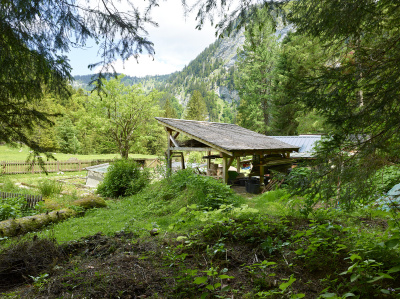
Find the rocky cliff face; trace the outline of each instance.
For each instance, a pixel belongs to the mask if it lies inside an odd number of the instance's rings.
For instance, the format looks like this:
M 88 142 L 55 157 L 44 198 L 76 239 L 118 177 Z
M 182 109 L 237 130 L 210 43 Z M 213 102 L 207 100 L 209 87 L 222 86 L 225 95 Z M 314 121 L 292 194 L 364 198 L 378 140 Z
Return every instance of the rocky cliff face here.
M 231 104 L 232 102 L 239 103 L 240 99 L 239 95 L 237 91 L 233 89 L 229 89 L 225 86 L 219 86 L 215 91 L 218 96 L 225 101 Z
M 238 49 L 240 49 L 244 43 L 245 39 L 244 32 L 244 28 L 238 31 L 240 32 L 234 33 L 229 37 L 222 39 L 221 43 L 217 51 L 215 56 L 224 60 L 224 64 L 225 68 L 228 68 L 233 67 L 237 59 L 237 55 Z
M 183 106 L 186 106 L 194 87 L 200 84 L 205 84 L 208 90 L 213 91 L 223 100 L 229 103 L 239 103 L 240 99 L 238 93 L 235 89 L 233 77 L 233 68 L 237 60 L 237 54 L 245 42 L 244 27 L 237 32 L 217 41 L 206 49 L 187 66 L 181 71 L 169 75 L 159 76 L 148 76 L 145 78 L 139 78 L 126 76 L 125 80 L 131 80 L 133 84 L 141 83 L 145 90 L 150 90 L 154 88 L 173 94 Z M 282 40 L 293 27 L 287 26 L 279 25 L 275 34 Z M 75 84 L 77 88 L 85 85 L 85 79 L 88 83 L 91 76 L 82 77 L 86 76 L 77 76 L 83 78 L 77 78 Z M 205 65 L 208 65 L 208 71 L 204 72 Z M 215 62 L 220 60 L 220 64 Z

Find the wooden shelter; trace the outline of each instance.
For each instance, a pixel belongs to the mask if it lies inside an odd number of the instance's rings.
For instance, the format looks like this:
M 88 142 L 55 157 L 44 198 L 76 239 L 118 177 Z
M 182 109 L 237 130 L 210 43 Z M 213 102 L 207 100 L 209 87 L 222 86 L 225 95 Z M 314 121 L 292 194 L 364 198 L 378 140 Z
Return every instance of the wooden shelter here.
M 221 123 L 165 118 L 156 117 L 156 120 L 165 127 L 168 135 L 168 140 L 167 159 L 168 163 L 167 167 L 171 170 L 171 158 L 178 154 L 181 158 L 184 167 L 183 151 L 202 151 L 207 152 L 208 163 L 208 170 L 210 167 L 210 158 L 221 157 L 223 160 L 223 179 L 226 184 L 228 181 L 228 169 L 236 159 L 238 171 L 240 168 L 240 158 L 251 155 L 261 157 L 265 155 L 282 154 L 283 157 L 290 158 L 290 153 L 294 151 L 298 151 L 299 147 L 288 144 L 278 140 L 252 131 L 233 124 Z M 184 144 L 178 142 L 177 138 L 181 133 L 192 139 L 192 142 Z M 264 167 L 260 167 L 260 184 L 263 185 L 264 175 Z M 218 152 L 218 155 L 212 155 L 212 152 Z

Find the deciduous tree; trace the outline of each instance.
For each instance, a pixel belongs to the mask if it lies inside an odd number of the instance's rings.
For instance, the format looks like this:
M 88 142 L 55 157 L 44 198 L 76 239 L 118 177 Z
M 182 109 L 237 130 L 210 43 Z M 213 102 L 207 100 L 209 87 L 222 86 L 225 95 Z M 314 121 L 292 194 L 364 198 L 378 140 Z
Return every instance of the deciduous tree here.
M 160 114 L 160 111 L 157 102 L 160 95 L 158 91 L 153 91 L 146 96 L 139 85 L 126 86 L 120 82 L 120 77 L 117 79 L 113 79 L 103 82 L 103 91 L 99 95 L 95 93 L 90 96 L 90 112 L 98 129 L 108 136 L 113 142 L 115 147 L 123 158 L 127 158 L 131 148 L 137 142 L 148 140 L 150 135 L 152 126 L 157 125 L 154 117 Z

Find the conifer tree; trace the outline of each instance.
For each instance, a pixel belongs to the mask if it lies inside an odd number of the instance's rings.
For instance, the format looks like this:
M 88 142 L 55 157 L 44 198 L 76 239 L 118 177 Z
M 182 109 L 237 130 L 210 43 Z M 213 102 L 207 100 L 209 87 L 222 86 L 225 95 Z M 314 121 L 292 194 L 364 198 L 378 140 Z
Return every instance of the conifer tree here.
M 195 90 L 192 94 L 191 98 L 190 99 L 186 108 L 186 119 L 191 120 L 196 120 L 203 121 L 207 120 L 207 109 L 206 104 L 201 94 L 198 90 Z
M 175 109 L 171 104 L 171 103 L 170 99 L 167 99 L 164 106 L 164 117 L 169 118 L 177 118 L 177 114 Z
M 241 99 L 238 109 L 238 113 L 237 120 L 239 125 L 249 129 L 264 134 L 271 132 L 271 105 L 274 80 L 273 80 L 279 48 L 276 37 L 273 33 L 273 29 L 270 21 L 268 15 L 265 10 L 259 10 L 256 18 L 250 22 L 245 32 L 245 42 L 242 49 L 238 54 L 237 70 L 235 84 Z

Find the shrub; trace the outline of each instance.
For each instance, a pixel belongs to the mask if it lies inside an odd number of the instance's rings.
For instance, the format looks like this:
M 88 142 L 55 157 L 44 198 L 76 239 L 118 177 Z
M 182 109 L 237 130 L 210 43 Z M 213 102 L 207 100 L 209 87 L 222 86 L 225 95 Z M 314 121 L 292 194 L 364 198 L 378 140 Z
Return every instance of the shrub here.
M 122 159 L 115 162 L 109 167 L 103 182 L 99 185 L 96 192 L 103 196 L 117 198 L 117 197 L 134 195 L 143 189 L 149 182 L 150 176 L 148 170 L 145 169 L 141 170 L 141 167 L 135 161 L 127 159 Z
M 43 196 L 44 197 L 49 197 L 53 195 L 57 195 L 61 193 L 62 189 L 62 183 L 57 182 L 53 180 L 44 179 L 46 180 L 41 180 L 39 183 L 39 187 L 38 187 L 40 192 Z
M 287 176 L 285 182 L 290 190 L 295 191 L 303 190 L 306 187 L 310 185 L 310 178 L 311 170 L 306 167 L 297 167 L 293 169 L 292 169 L 290 173 Z
M 380 193 L 387 192 L 395 185 L 399 183 L 400 183 L 400 167 L 396 165 L 391 165 L 393 166 L 387 166 L 381 169 L 376 172 L 374 181 L 377 183 L 377 192 Z
M 240 197 L 225 184 L 210 177 L 196 175 L 192 169 L 184 169 L 186 170 L 181 170 L 175 173 L 168 179 L 163 182 L 164 188 L 169 188 L 172 194 L 178 194 L 179 192 L 186 191 L 187 199 L 189 204 L 195 204 L 204 207 L 208 207 L 214 209 L 218 208 L 224 204 L 239 204 L 241 201 Z

